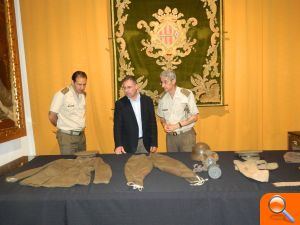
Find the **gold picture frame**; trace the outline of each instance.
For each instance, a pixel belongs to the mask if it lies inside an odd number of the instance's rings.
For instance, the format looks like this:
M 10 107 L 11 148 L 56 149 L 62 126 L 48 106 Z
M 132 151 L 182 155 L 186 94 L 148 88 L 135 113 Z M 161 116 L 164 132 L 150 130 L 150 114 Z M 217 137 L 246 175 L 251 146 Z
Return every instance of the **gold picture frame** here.
M 22 89 L 20 67 L 18 47 L 16 25 L 14 2 L 13 0 L 0 0 L 0 143 L 21 137 L 26 135 L 26 131 L 25 122 Z

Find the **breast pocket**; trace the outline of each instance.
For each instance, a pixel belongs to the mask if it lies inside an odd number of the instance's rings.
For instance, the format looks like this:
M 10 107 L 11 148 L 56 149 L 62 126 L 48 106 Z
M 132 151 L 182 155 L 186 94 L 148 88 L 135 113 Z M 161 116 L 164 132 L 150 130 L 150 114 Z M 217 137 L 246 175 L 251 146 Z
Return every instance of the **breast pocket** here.
M 168 119 L 170 116 L 170 110 L 166 108 L 164 108 L 162 109 L 163 117 Z
M 64 105 L 65 110 L 70 113 L 74 111 L 76 106 L 74 102 L 70 101 L 66 101 Z
M 179 103 L 175 103 L 174 108 L 176 109 L 174 110 L 177 116 L 181 118 L 179 119 L 186 119 L 188 114 L 188 104 L 185 102 L 177 102 Z

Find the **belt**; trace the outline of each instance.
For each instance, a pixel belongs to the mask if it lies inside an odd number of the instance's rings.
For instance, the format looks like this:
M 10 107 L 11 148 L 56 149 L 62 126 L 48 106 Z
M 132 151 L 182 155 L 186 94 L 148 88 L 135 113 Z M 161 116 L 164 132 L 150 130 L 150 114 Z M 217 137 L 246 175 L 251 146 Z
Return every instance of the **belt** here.
M 77 136 L 81 135 L 84 131 L 80 131 L 70 130 L 63 130 L 59 129 L 58 131 L 65 134 L 73 135 Z
M 188 130 L 181 131 L 175 132 L 177 131 L 171 132 L 168 133 L 168 134 L 173 136 L 177 136 L 181 134 L 185 133 L 192 130 L 194 128 L 192 128 Z

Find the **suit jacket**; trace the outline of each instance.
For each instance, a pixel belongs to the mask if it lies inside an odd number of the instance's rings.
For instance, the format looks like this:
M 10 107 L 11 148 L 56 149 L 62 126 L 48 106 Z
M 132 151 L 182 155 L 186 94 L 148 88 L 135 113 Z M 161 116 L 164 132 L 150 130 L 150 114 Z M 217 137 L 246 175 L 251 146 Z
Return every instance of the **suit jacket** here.
M 114 135 L 115 147 L 123 146 L 125 151 L 129 153 L 134 153 L 137 148 L 139 131 L 138 126 L 137 120 L 134 113 L 131 103 L 127 96 L 125 96 L 115 102 L 114 121 Z M 143 142 L 146 149 L 149 153 L 151 145 L 157 147 L 157 127 L 156 120 L 153 103 L 152 99 L 146 95 L 140 94 L 141 116 L 142 122 L 143 138 Z

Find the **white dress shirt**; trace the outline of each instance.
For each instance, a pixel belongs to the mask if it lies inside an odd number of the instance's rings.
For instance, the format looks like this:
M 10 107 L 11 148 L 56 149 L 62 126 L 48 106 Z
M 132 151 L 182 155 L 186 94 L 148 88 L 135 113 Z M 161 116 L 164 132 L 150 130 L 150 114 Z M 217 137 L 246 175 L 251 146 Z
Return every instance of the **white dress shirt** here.
M 137 98 L 134 100 L 130 98 L 129 99 L 133 109 L 138 125 L 139 133 L 139 138 L 142 137 L 143 137 L 142 123 L 141 112 L 141 106 L 140 99 L 141 97 L 139 93 L 138 92 Z

